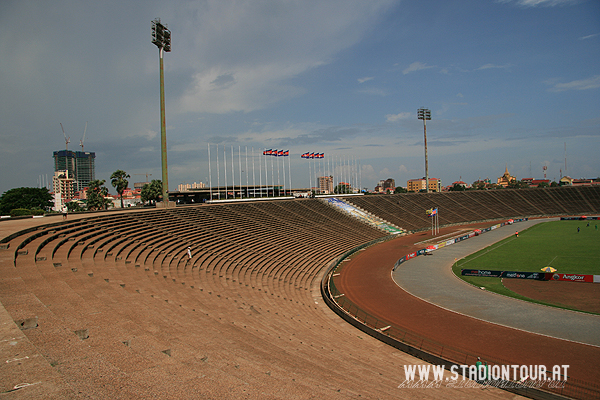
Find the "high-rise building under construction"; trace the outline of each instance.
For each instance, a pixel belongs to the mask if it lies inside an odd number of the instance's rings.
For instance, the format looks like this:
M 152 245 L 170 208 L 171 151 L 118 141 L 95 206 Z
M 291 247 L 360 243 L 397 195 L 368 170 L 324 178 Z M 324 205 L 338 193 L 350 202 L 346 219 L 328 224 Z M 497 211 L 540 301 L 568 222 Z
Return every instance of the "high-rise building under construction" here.
M 65 150 L 53 151 L 54 167 L 54 172 L 68 170 L 68 177 L 74 179 L 74 190 L 81 191 L 88 187 L 90 181 L 95 180 L 95 152 L 89 152 Z

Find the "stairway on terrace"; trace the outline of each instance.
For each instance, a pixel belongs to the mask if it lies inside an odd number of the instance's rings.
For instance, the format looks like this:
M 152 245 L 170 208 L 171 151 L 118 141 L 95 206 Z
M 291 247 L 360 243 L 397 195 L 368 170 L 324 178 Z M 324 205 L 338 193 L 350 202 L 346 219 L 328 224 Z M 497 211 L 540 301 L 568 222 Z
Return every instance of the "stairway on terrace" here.
M 320 303 L 318 285 L 321 268 L 340 253 L 383 234 L 342 214 L 338 216 L 318 201 L 307 201 L 199 207 L 131 213 L 73 221 L 29 232 L 11 239 L 7 250 L 0 250 L 0 301 L 13 320 L 25 321 L 35 317 L 39 326 L 20 331 L 39 353 L 38 360 L 45 360 L 50 375 L 41 375 L 41 381 L 52 375 L 60 397 L 129 398 L 180 398 L 184 397 L 289 399 L 315 397 L 342 398 L 356 397 L 389 398 L 397 396 L 403 364 L 420 362 L 365 335 L 346 324 Z M 41 368 L 26 369 L 29 361 L 23 361 L 21 378 L 34 381 Z M 40 398 L 32 388 L 19 389 L 21 398 Z M 434 391 L 424 397 L 451 398 L 457 393 Z M 3 378 L 3 390 L 22 382 Z M 191 260 L 186 253 L 188 245 L 193 249 Z
M 487 220 L 547 215 L 564 215 L 576 213 L 600 213 L 600 186 L 594 187 L 570 187 L 535 189 L 502 189 L 482 191 L 474 190 L 455 192 L 383 195 L 370 195 L 349 197 L 344 200 L 394 224 L 412 231 L 426 229 L 431 226 L 431 220 L 426 214 L 426 210 L 438 207 L 440 225 L 460 223 L 468 221 Z

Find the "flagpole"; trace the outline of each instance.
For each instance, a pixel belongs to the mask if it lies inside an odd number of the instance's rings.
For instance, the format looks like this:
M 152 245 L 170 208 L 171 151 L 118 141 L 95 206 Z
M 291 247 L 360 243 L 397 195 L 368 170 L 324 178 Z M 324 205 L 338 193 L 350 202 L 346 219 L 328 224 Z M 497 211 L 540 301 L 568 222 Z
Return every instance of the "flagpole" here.
M 252 146 L 252 157 L 253 175 L 253 195 L 254 199 L 256 197 L 255 192 L 256 192 L 255 177 L 255 161 L 254 148 Z
M 259 158 L 259 180 L 260 192 L 260 196 L 262 199 L 262 159 Z M 266 150 L 267 149 L 263 150 L 266 151 Z
M 309 178 L 309 192 L 311 192 L 311 198 L 312 196 L 312 177 L 310 163 L 310 156 L 308 160 Z
M 248 190 L 249 185 L 249 181 L 248 162 L 248 156 L 247 145 L 245 148 L 245 153 L 246 175 L 247 179 L 246 186 L 246 193 L 247 197 L 249 197 Z
M 239 172 L 239 176 L 240 186 L 239 184 L 240 192 L 240 198 L 242 198 L 243 200 L 242 185 L 242 177 L 241 172 L 242 174 L 241 163 L 241 147 L 242 146 L 238 145 L 238 158 Z
M 267 159 L 265 156 L 265 184 L 266 194 L 268 198 L 268 168 Z M 265 150 L 266 152 L 266 149 Z
M 274 184 L 274 164 L 272 156 L 272 153 L 271 155 L 271 164 L 272 170 L 271 181 L 271 185 L 273 196 L 274 197 L 275 197 Z
M 283 182 L 284 196 L 286 196 L 286 180 L 285 163 L 285 157 L 282 162 L 283 174 Z M 283 156 L 284 158 L 285 156 L 285 151 Z
M 217 149 L 216 147 L 217 168 L 217 173 L 218 183 L 217 188 L 218 192 L 218 196 L 217 196 L 219 200 L 221 199 L 220 194 L 220 172 L 219 159 L 218 144 L 216 145 Z
M 227 176 L 227 168 L 226 153 L 226 149 L 224 144 L 224 165 L 225 183 L 225 197 L 226 201 L 228 197 L 228 193 L 227 189 L 228 187 Z
M 280 165 L 279 158 L 279 154 L 278 152 L 276 156 L 277 158 L 278 174 L 278 187 L 280 187 Z M 278 191 L 278 195 L 280 195 L 280 191 Z
M 292 194 L 293 188 L 292 183 L 291 166 L 291 157 L 288 153 L 288 167 L 289 181 L 290 195 Z
M 235 191 L 235 177 L 234 158 L 234 149 L 232 145 L 231 148 L 231 152 L 232 170 L 232 180 L 233 178 L 232 184 L 232 188 L 233 196 L 234 200 L 236 198 Z
M 209 168 L 209 191 L 210 195 L 209 195 L 211 202 L 212 200 L 212 181 L 211 166 L 210 147 L 210 143 L 208 143 L 208 150 Z

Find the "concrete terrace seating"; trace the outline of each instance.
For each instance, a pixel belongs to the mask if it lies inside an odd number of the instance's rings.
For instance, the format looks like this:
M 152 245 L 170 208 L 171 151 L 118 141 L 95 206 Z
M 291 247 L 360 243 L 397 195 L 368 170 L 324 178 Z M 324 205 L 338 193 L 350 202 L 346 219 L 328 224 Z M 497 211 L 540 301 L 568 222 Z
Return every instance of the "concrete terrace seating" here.
M 471 221 L 549 215 L 560 215 L 576 213 L 600 213 L 600 186 L 593 187 L 570 187 L 535 189 L 503 189 L 483 191 L 473 191 L 385 195 L 369 195 L 357 197 L 346 197 L 345 200 L 405 229 L 413 231 L 427 229 L 432 225 L 425 212 L 428 208 L 439 207 L 439 224 L 444 225 Z
M 26 360 L 19 365 L 20 376 L 4 373 L 0 389 L 6 391 L 23 382 L 40 382 L 41 394 L 30 387 L 19 389 L 20 398 L 46 398 L 53 387 L 59 398 L 91 397 L 96 398 L 265 398 L 270 399 L 311 398 L 393 398 L 399 396 L 397 385 L 403 380 L 402 365 L 421 362 L 367 336 L 342 321 L 320 301 L 319 286 L 321 270 L 339 254 L 386 234 L 313 199 L 287 201 L 205 205 L 162 210 L 131 211 L 69 220 L 25 229 L 2 240 L 6 248 L 0 251 L 0 302 L 12 319 L 30 328 L 21 332 L 34 350 L 28 360 L 44 360 L 48 368 L 42 369 Z M 477 219 L 492 218 L 500 212 L 493 211 L 498 201 L 489 194 L 451 194 L 372 196 L 357 198 L 375 214 L 405 228 L 418 229 L 430 224 L 422 208 L 436 205 L 448 210 L 442 220 L 451 224 L 474 214 Z M 600 204 L 596 190 L 575 190 L 549 197 L 551 205 L 573 200 L 579 209 Z M 414 395 L 420 398 L 478 398 L 474 390 L 451 390 L 446 392 L 420 391 Z M 500 199 L 508 211 L 519 213 L 517 196 Z M 531 212 L 543 202 L 529 197 L 521 202 Z M 485 394 L 506 399 L 510 395 L 492 390 Z M 192 250 L 192 258 L 187 257 L 188 245 Z
M 19 319 L 36 316 L 40 326 L 23 332 L 66 382 L 84 393 L 117 398 L 124 396 L 117 388 L 132 387 L 130 395 L 138 398 L 155 396 L 176 398 L 194 392 L 221 398 L 242 398 L 253 392 L 255 398 L 286 398 L 305 398 L 316 393 L 329 397 L 338 393 L 373 393 L 378 397 L 389 397 L 395 394 L 396 378 L 384 364 L 397 363 L 405 356 L 389 360 L 389 351 L 373 357 L 372 349 L 381 345 L 369 338 L 359 339 L 371 343 L 368 350 L 359 349 L 347 340 L 357 334 L 315 303 L 316 276 L 326 263 L 345 250 L 384 235 L 346 216 L 338 216 L 317 200 L 308 200 L 296 209 L 293 202 L 203 206 L 188 208 L 125 213 L 61 223 L 15 237 L 9 241 L 10 269 L 2 263 L 3 282 L 0 286 L 0 300 L 10 314 Z M 190 368 L 196 371 L 183 381 L 172 374 Z M 367 390 L 360 381 L 369 375 L 372 383 Z M 90 366 L 100 377 L 86 379 Z M 187 259 L 187 245 L 193 249 L 193 259 Z M 366 367 L 366 358 L 382 367 Z M 349 366 L 340 373 L 338 364 Z

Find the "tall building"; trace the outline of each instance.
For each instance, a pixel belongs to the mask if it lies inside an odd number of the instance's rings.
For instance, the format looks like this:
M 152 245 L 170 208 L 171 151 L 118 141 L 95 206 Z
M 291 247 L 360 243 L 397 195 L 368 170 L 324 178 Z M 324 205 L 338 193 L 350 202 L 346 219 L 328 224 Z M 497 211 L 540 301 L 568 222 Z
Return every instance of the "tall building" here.
M 75 192 L 74 187 L 74 179 L 70 177 L 69 172 L 64 170 L 62 171 L 55 171 L 53 178 L 54 204 L 54 209 L 57 211 L 61 211 L 64 205 L 72 200 L 74 197 Z
M 407 189 L 410 193 L 412 191 L 414 192 L 418 192 L 426 189 L 425 183 L 426 179 L 424 177 L 420 179 L 411 179 L 407 181 Z M 432 192 L 441 192 L 441 180 L 437 178 L 429 178 L 429 190 Z
M 319 193 L 324 194 L 332 194 L 334 190 L 333 185 L 333 176 L 320 176 L 319 178 L 318 176 Z
M 69 177 L 73 179 L 74 183 L 74 190 L 78 191 L 82 191 L 89 186 L 89 182 L 95 179 L 95 152 L 90 152 L 66 150 L 53 151 L 54 167 L 54 172 L 67 170 Z
M 396 187 L 395 182 L 395 180 L 391 178 L 386 179 L 388 180 L 380 180 L 375 188 L 375 192 L 382 193 L 386 192 L 388 190 L 393 193 Z

